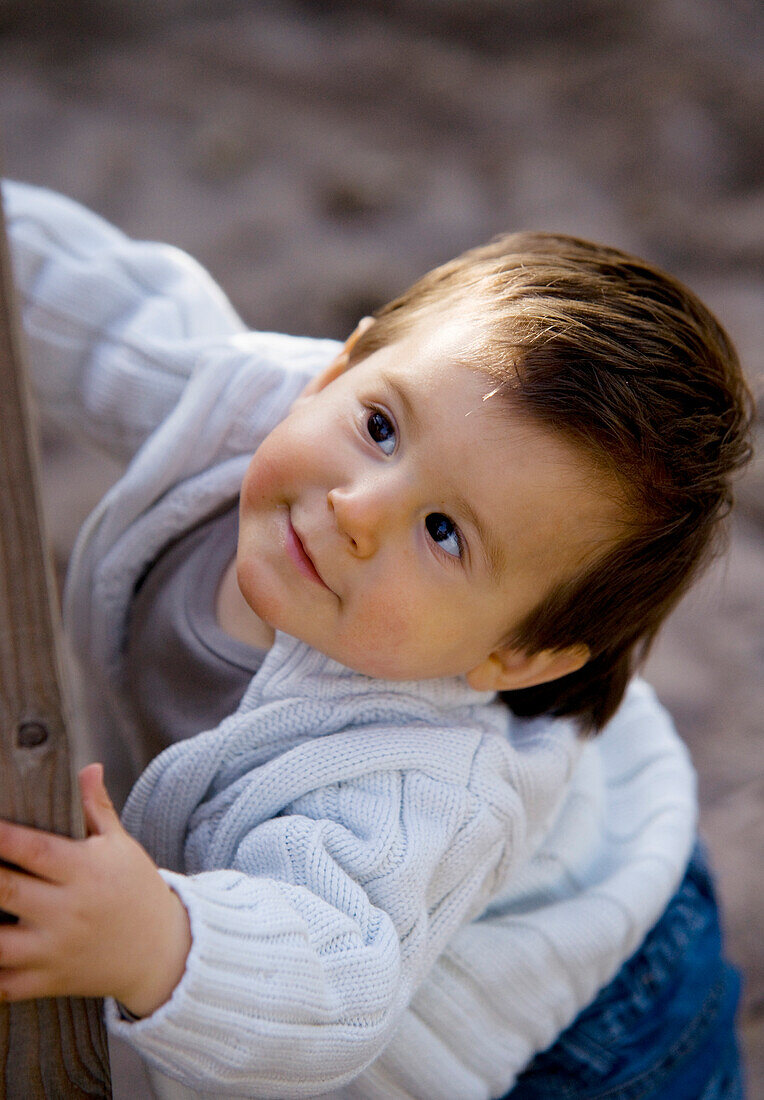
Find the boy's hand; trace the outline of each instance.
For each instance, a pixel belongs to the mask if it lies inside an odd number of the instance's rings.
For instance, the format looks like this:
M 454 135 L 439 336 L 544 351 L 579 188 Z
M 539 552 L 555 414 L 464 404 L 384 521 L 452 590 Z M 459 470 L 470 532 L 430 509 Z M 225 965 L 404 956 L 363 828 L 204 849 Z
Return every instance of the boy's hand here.
M 0 1000 L 14 1001 L 54 996 L 113 996 L 135 1015 L 147 1016 L 167 1000 L 182 976 L 191 940 L 188 916 L 178 896 L 167 886 L 147 853 L 123 828 L 103 785 L 101 764 L 82 769 L 79 779 L 88 834 L 85 840 L 75 840 L 0 821 L 0 858 L 19 867 L 19 871 L 0 867 L 0 908 L 19 917 L 17 924 L 0 926 Z

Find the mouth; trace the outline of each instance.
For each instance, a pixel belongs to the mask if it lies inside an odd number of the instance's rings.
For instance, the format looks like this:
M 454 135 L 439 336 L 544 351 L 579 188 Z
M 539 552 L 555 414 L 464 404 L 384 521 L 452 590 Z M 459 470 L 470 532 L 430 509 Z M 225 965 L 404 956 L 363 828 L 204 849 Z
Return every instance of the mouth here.
M 287 517 L 286 551 L 300 573 L 319 585 L 328 589 L 326 584 L 316 568 L 301 539 L 291 522 L 291 517 Z

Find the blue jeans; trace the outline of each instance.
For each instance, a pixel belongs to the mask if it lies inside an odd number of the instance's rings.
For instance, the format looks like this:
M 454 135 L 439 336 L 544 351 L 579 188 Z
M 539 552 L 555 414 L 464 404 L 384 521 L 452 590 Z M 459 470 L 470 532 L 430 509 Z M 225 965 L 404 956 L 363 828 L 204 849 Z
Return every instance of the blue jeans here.
M 549 1049 L 536 1056 L 503 1100 L 738 1100 L 745 1096 L 733 1021 L 740 994 L 740 974 L 723 959 L 717 906 L 711 878 L 701 850 L 696 848 L 683 880 L 664 913 L 640 947 L 612 980 Z

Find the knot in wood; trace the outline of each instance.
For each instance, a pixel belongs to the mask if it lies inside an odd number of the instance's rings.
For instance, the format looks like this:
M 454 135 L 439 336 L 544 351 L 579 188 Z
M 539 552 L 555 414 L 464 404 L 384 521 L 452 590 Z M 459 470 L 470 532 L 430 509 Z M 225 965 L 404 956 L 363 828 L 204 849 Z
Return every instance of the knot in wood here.
M 20 724 L 17 730 L 17 745 L 21 748 L 31 748 L 36 747 L 46 742 L 49 736 L 49 732 L 45 725 L 38 721 L 27 721 Z

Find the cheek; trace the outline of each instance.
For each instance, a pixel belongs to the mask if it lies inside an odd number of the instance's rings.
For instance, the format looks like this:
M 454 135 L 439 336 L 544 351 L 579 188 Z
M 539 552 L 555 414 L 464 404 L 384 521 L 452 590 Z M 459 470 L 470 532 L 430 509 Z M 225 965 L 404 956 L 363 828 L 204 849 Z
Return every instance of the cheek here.
M 264 502 L 268 502 L 275 498 L 280 498 L 290 479 L 289 451 L 282 445 L 281 436 L 277 429 L 265 439 L 252 458 L 243 479 L 241 489 L 241 501 L 244 509 L 257 510 Z
M 363 657 L 366 675 L 396 678 L 407 675 L 410 650 L 416 634 L 414 623 L 405 603 L 398 599 L 389 589 L 378 592 L 366 589 L 357 614 L 354 618 L 353 627 L 346 640 L 349 651 Z

